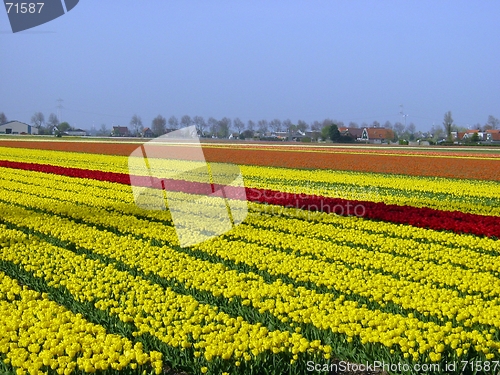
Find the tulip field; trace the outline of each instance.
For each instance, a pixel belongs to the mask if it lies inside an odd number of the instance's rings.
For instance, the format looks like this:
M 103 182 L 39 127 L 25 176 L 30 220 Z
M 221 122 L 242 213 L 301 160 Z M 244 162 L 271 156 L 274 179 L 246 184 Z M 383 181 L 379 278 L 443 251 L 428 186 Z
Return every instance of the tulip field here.
M 500 373 L 500 153 L 453 149 L 412 149 L 380 147 L 306 147 L 230 144 L 202 144 L 207 163 L 237 165 L 243 177 L 247 214 L 244 220 L 223 233 L 191 246 L 181 246 L 170 210 L 148 210 L 137 205 L 132 192 L 128 157 L 138 144 L 114 142 L 0 140 L 0 374 L 285 374 L 334 373 L 334 366 L 348 363 L 353 373 L 440 373 Z M 191 181 L 177 180 L 170 203 L 196 194 L 204 183 L 193 174 Z M 200 208 L 185 206 L 196 222 L 207 223 L 202 233 L 211 234 L 210 213 Z M 197 166 L 184 158 L 183 147 L 179 146 L 178 157 L 168 168 Z M 388 365 L 370 369 L 373 363 Z

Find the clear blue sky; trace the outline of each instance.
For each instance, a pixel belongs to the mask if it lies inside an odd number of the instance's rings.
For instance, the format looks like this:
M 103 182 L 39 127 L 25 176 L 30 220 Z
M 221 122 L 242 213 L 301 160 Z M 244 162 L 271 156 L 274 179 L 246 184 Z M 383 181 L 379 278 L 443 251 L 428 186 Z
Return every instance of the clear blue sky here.
M 57 98 L 63 98 L 62 120 L 82 128 L 128 124 L 134 112 L 142 117 L 144 125 L 148 126 L 156 115 L 170 116 L 239 117 L 244 121 L 276 118 L 311 121 L 332 118 L 346 122 L 401 121 L 400 103 L 419 130 L 427 130 L 435 123 L 441 125 L 445 111 L 452 111 L 455 123 L 462 126 L 486 123 L 488 115 L 500 116 L 500 1 L 254 1 L 180 1 L 80 0 L 79 4 L 64 16 L 38 27 L 15 34 L 11 32 L 6 13 L 0 8 L 0 108 L 9 118 L 29 122 L 33 112 L 57 113 Z

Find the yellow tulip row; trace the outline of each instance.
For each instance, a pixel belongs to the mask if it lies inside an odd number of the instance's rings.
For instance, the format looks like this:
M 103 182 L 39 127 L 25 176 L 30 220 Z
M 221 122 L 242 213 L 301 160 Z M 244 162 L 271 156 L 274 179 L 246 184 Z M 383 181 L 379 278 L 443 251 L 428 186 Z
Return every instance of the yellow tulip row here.
M 129 238 L 123 238 L 88 227 L 72 223 L 67 220 L 43 215 L 38 221 L 19 213 L 10 216 L 8 220 L 20 225 L 30 226 L 38 230 L 54 234 L 64 240 L 70 240 L 80 246 L 89 248 L 98 253 L 114 257 L 132 266 L 136 266 L 148 273 L 152 272 L 166 278 L 175 278 L 190 287 L 209 291 L 215 295 L 222 295 L 227 298 L 238 296 L 261 312 L 268 311 L 285 321 L 289 319 L 299 323 L 311 323 L 318 328 L 360 336 L 364 341 L 381 342 L 388 346 L 399 345 L 403 331 L 416 336 L 418 345 L 424 352 L 435 346 L 451 333 L 460 352 L 469 347 L 470 342 L 489 342 L 482 349 L 487 353 L 498 348 L 498 344 L 476 331 L 469 332 L 462 327 L 441 326 L 431 322 L 424 322 L 394 314 L 389 314 L 358 307 L 356 303 L 344 302 L 342 297 L 335 299 L 333 295 L 322 294 L 278 281 L 272 284 L 267 284 L 255 274 L 239 274 L 220 265 L 197 260 L 164 247 L 160 248 L 150 247 L 147 243 Z M 361 272 L 352 271 L 341 265 L 333 265 L 271 251 L 251 244 L 234 243 L 219 239 L 196 247 L 210 253 L 219 246 L 217 254 L 227 258 L 252 264 L 271 273 L 284 273 L 298 280 L 313 281 L 320 285 L 332 286 L 348 295 L 352 289 L 361 295 L 365 294 L 381 300 L 387 288 L 396 295 L 400 287 L 405 288 L 398 301 L 406 308 L 413 308 L 411 297 L 416 287 L 427 294 L 424 284 L 393 281 L 395 285 L 388 285 L 387 279 L 382 290 L 376 288 L 384 277 L 371 274 L 363 276 Z M 385 334 L 363 326 L 363 322 L 377 322 L 374 326 L 379 328 L 382 321 L 392 321 Z M 448 309 L 453 308 L 460 299 L 443 288 L 441 292 L 451 299 Z M 109 225 L 120 223 L 124 227 L 133 228 L 124 215 L 121 220 L 111 219 Z M 490 324 L 495 320 L 494 305 L 487 311 L 491 319 L 483 323 Z M 306 279 L 302 276 L 308 272 L 316 273 L 321 276 Z M 440 309 L 446 311 L 446 301 L 438 300 Z M 94 215 L 101 223 L 107 216 Z M 75 210 L 75 214 L 85 211 L 81 206 Z M 409 328 L 419 326 L 418 332 L 414 332 Z M 326 267 L 326 271 L 322 275 L 318 270 Z M 343 279 L 336 282 L 339 274 L 344 275 Z M 469 301 L 461 301 L 466 308 Z M 428 306 L 422 305 L 425 311 L 429 310 Z M 457 311 L 448 311 L 454 316 Z M 93 218 L 83 212 L 84 217 Z M 356 323 L 353 328 L 353 315 Z M 416 353 L 410 352 L 415 358 Z
M 122 322 L 133 322 L 138 329 L 133 335 L 137 337 L 147 332 L 174 348 L 194 348 L 196 356 L 202 354 L 208 362 L 215 358 L 242 360 L 248 361 L 262 353 L 272 353 L 289 352 L 295 355 L 306 351 L 320 353 L 327 359 L 332 347 L 323 345 L 318 340 L 308 341 L 300 334 L 277 330 L 269 330 L 260 324 L 250 324 L 239 316 L 233 317 L 225 313 L 219 312 L 217 307 L 198 302 L 194 297 L 173 292 L 170 288 L 165 289 L 144 279 L 116 269 L 113 265 L 104 263 L 49 244 L 35 237 L 27 238 L 24 242 L 18 242 L 1 250 L 1 259 L 18 264 L 38 277 L 46 280 L 50 286 L 67 288 L 77 301 L 84 302 L 93 302 L 97 309 L 106 310 L 119 317 Z M 31 222 L 39 229 L 45 219 L 38 215 L 23 218 L 23 213 L 15 207 L 6 208 L 7 217 L 13 221 L 17 218 L 26 223 Z M 81 232 L 76 226 L 72 229 L 82 237 L 86 237 L 97 244 L 101 239 L 90 230 Z M 144 251 L 125 239 L 122 246 L 131 252 L 140 253 Z M 129 253 L 116 244 L 108 245 L 110 253 L 129 255 Z M 161 266 L 168 267 L 165 261 Z
M 485 295 L 493 294 L 497 297 L 487 300 L 478 295 L 468 295 L 462 298 L 458 292 L 446 288 L 442 285 L 432 285 L 427 279 L 433 280 L 422 272 L 415 277 L 413 282 L 409 277 L 407 281 L 403 276 L 399 278 L 369 269 L 361 268 L 353 268 L 337 260 L 333 261 L 325 261 L 312 259 L 306 255 L 298 256 L 293 253 L 287 253 L 257 244 L 219 238 L 196 246 L 200 250 L 237 263 L 244 263 L 277 276 L 286 275 L 297 281 L 310 283 L 345 293 L 354 293 L 378 302 L 383 305 L 387 302 L 392 302 L 406 309 L 414 309 L 419 312 L 440 318 L 446 316 L 450 319 L 456 317 L 458 321 L 464 320 L 462 324 L 466 326 L 475 322 L 500 327 L 499 291 L 497 287 L 493 293 L 488 293 L 491 287 L 481 284 L 486 290 L 481 292 Z M 395 274 L 399 272 L 404 273 L 402 269 L 385 265 L 386 269 Z M 338 251 L 349 257 L 348 248 Z M 307 247 L 308 243 L 302 243 L 302 247 Z M 332 254 L 337 251 L 333 246 Z M 348 260 L 354 264 L 353 259 Z M 419 275 L 422 279 L 417 281 Z M 450 280 L 444 279 L 450 284 Z M 312 246 L 308 249 L 313 250 Z
M 328 196 L 328 184 L 337 183 L 348 185 L 371 187 L 375 186 L 383 188 L 398 189 L 405 191 L 452 194 L 456 196 L 487 197 L 500 198 L 500 183 L 491 181 L 458 180 L 436 177 L 419 177 L 343 171 L 287 169 L 283 168 L 241 165 L 244 178 L 260 180 L 281 181 L 285 179 L 289 181 L 300 182 L 304 185 L 317 184 L 323 187 L 321 194 L 311 191 L 310 194 L 324 195 Z M 128 157 L 123 156 L 80 153 L 60 151 L 25 149 L 1 147 L 0 152 L 0 159 L 29 162 L 78 168 L 123 173 L 129 173 Z M 194 161 L 176 160 L 174 164 L 166 159 L 162 171 L 170 174 L 176 172 L 174 166 L 183 170 L 191 167 L 195 169 L 204 164 Z M 204 178 L 195 179 L 196 175 L 192 173 L 193 181 L 203 182 Z
M 104 327 L 86 321 L 81 314 L 76 314 L 48 299 L 47 295 L 20 286 L 17 281 L 0 272 L 0 351 L 5 357 L 5 363 L 9 363 L 17 370 L 17 374 L 46 374 L 48 369 L 55 370 L 57 374 L 69 375 L 76 369 L 87 372 L 111 369 L 120 370 L 124 368 L 137 369 L 138 365 L 151 363 L 154 367 L 159 374 L 162 368 L 162 353 L 155 351 L 148 353 L 144 352 L 140 344 L 133 344 L 130 340 L 114 334 L 107 333 Z M 12 236 L 19 239 L 22 235 L 10 232 Z
M 455 286 L 463 292 L 479 292 L 491 297 L 496 295 L 499 283 L 493 275 L 483 272 L 482 268 L 484 261 L 489 259 L 488 268 L 498 270 L 498 260 L 493 256 L 488 256 L 479 252 L 467 251 L 472 257 L 463 257 L 460 261 L 473 269 L 466 271 L 443 262 L 440 266 L 424 261 L 429 259 L 428 249 L 441 249 L 433 258 L 438 259 L 444 255 L 452 260 L 454 251 L 443 245 L 436 244 L 428 245 L 410 240 L 388 240 L 383 236 L 377 236 L 369 233 L 359 237 L 359 228 L 350 232 L 344 228 L 341 232 L 332 233 L 336 236 L 341 235 L 348 242 L 354 241 L 370 248 L 367 250 L 355 250 L 350 246 L 337 245 L 316 237 L 310 238 L 309 234 L 318 230 L 306 225 L 302 230 L 304 222 L 297 221 L 291 224 L 286 220 L 274 217 L 271 221 L 273 227 L 281 231 L 280 227 L 287 230 L 293 231 L 295 235 L 290 235 L 283 232 L 279 237 L 272 231 L 259 230 L 242 225 L 232 232 L 231 236 L 245 240 L 250 233 L 262 244 L 266 246 L 278 246 L 282 245 L 305 255 L 311 253 L 321 260 L 327 261 L 334 258 L 341 261 L 359 265 L 365 268 L 380 268 L 384 270 L 397 273 L 400 278 L 421 282 L 425 281 Z M 173 228 L 129 217 L 125 220 L 118 214 L 107 214 L 107 212 L 95 211 L 83 216 L 84 211 L 79 209 L 77 213 L 78 218 L 87 218 L 95 223 L 96 218 L 102 221 L 96 223 L 107 225 L 110 222 L 118 223 L 119 230 L 175 242 L 175 234 Z M 67 212 L 71 210 L 71 204 L 56 202 L 46 202 L 45 207 L 50 209 L 62 205 L 67 208 L 61 208 L 62 212 Z M 404 257 L 395 256 L 385 252 L 398 251 L 404 255 L 417 252 L 417 260 L 410 260 Z M 62 194 L 51 189 L 43 194 L 55 194 L 56 199 Z M 319 232 L 321 235 L 328 234 L 328 227 L 323 226 Z M 77 198 L 79 203 L 86 194 L 79 194 Z M 297 241 L 296 235 L 302 235 L 301 242 Z M 495 245 L 499 241 L 488 240 Z M 8 188 L 12 192 L 12 185 Z
M 96 170 L 105 171 L 112 171 L 124 173 L 128 173 L 126 159 L 122 156 L 83 153 L 35 149 L 27 148 L 20 148 L 0 147 L 0 160 L 6 160 L 20 162 L 24 162 L 40 164 Z
M 442 264 L 451 262 L 474 271 L 500 271 L 500 260 L 494 253 L 500 253 L 500 243 L 494 239 L 471 236 L 463 236 L 452 233 L 435 231 L 421 228 L 405 226 L 405 230 L 401 231 L 401 226 L 388 223 L 366 221 L 353 217 L 348 218 L 316 212 L 307 214 L 308 221 L 299 219 L 305 213 L 299 210 L 275 206 L 263 206 L 259 204 L 248 203 L 250 213 L 245 222 L 251 225 L 268 228 L 280 232 L 284 230 L 301 236 L 324 239 L 328 241 L 334 240 L 340 243 L 349 243 L 356 246 L 367 246 L 378 251 L 396 253 L 419 260 L 429 260 Z M 39 186 L 44 189 L 44 196 L 73 203 L 86 204 L 101 208 L 117 210 L 129 215 L 137 215 L 171 222 L 171 214 L 167 211 L 151 211 L 143 210 L 133 204 L 134 200 L 130 187 L 107 182 L 77 179 L 63 176 L 53 176 L 49 179 L 42 173 L 0 168 L 3 180 L 9 181 L 8 189 L 14 189 L 28 193 L 32 191 L 32 186 Z M 148 227 L 149 223 L 143 221 L 141 225 Z M 333 224 L 338 230 L 331 231 Z M 392 240 L 386 241 L 387 236 Z M 16 180 L 20 184 L 13 184 Z M 146 232 L 151 233 L 149 227 Z
M 317 196 L 322 196 L 355 200 L 362 200 L 420 207 L 428 207 L 448 211 L 458 211 L 495 216 L 500 215 L 500 207 L 493 205 L 483 198 L 500 200 L 500 183 L 493 181 L 459 180 L 434 177 L 418 177 L 342 171 L 289 169 L 273 167 L 251 166 L 240 166 L 247 188 L 269 189 L 294 194 L 302 193 Z M 143 174 L 143 170 L 129 170 L 127 157 L 42 150 L 7 148 L 0 148 L 0 159 L 23 161 L 78 168 L 122 173 Z M 173 163 L 166 159 L 158 177 L 175 174 L 177 168 L 184 170 L 191 167 L 195 169 L 200 166 L 200 162 L 177 160 Z M 193 173 L 188 178 L 192 181 L 206 182 L 206 176 Z M 156 163 L 162 165 L 162 161 Z
M 315 223 L 307 227 L 306 232 L 311 234 L 314 230 L 327 236 L 332 224 L 342 229 L 334 232 L 334 236 L 342 236 L 349 231 L 364 231 L 364 236 L 353 235 L 354 239 L 363 240 L 368 232 L 385 236 L 396 237 L 408 240 L 416 240 L 413 244 L 406 242 L 400 244 L 399 251 L 404 251 L 408 247 L 412 248 L 410 255 L 417 251 L 414 247 L 423 241 L 435 243 L 443 243 L 454 250 L 450 253 L 441 252 L 431 259 L 438 262 L 440 258 L 443 262 L 455 257 L 454 261 L 464 266 L 470 263 L 470 255 L 483 261 L 484 270 L 497 270 L 497 257 L 489 257 L 481 253 L 495 251 L 500 253 L 500 246 L 497 241 L 491 239 L 472 236 L 459 236 L 453 233 L 434 231 L 415 227 L 405 226 L 405 230 L 401 231 L 400 226 L 388 223 L 359 220 L 355 217 L 347 218 L 315 212 L 307 214 L 307 218 Z M 1 175 L 6 180 L 47 187 L 47 192 L 57 192 L 60 199 L 65 199 L 69 201 L 79 201 L 81 192 L 85 193 L 83 197 L 88 204 L 90 198 L 92 204 L 100 207 L 117 209 L 133 215 L 139 215 L 162 220 L 172 220 L 168 211 L 150 211 L 142 210 L 133 204 L 134 198 L 129 186 L 100 181 L 87 180 L 53 175 L 48 179 L 44 173 L 0 168 Z M 270 207 L 248 202 L 249 210 L 259 214 L 252 216 L 266 221 L 266 225 L 272 225 L 278 222 L 280 216 L 286 217 L 288 222 L 293 226 L 300 222 L 305 225 L 304 220 L 295 220 L 305 216 L 303 211 L 275 206 Z M 469 249 L 478 250 L 480 254 L 461 253 Z
M 364 232 L 387 233 L 392 233 L 395 237 L 408 240 L 415 235 L 425 240 L 431 239 L 434 241 L 444 243 L 449 240 L 450 247 L 446 256 L 451 260 L 456 253 L 454 247 L 460 249 L 461 254 L 469 254 L 474 257 L 471 267 L 475 270 L 481 271 L 481 259 L 483 262 L 483 266 L 489 270 L 497 270 L 498 263 L 495 261 L 496 257 L 492 256 L 488 257 L 494 262 L 489 262 L 488 259 L 482 259 L 485 254 L 481 254 L 481 250 L 492 251 L 498 250 L 498 245 L 496 241 L 485 239 L 481 239 L 471 236 L 459 236 L 455 234 L 442 233 L 425 230 L 421 230 L 417 228 L 402 227 L 388 223 L 373 223 L 355 218 L 338 218 L 333 215 L 328 215 L 320 214 L 318 220 L 315 224 L 323 224 L 326 232 L 331 232 L 333 221 L 338 219 L 339 225 L 343 225 L 346 228 L 364 228 Z M 412 245 L 422 250 L 420 259 L 430 259 L 427 254 L 432 251 L 436 251 L 436 247 L 429 249 L 421 249 L 424 247 L 415 240 Z M 411 246 L 409 242 L 398 243 L 393 242 L 383 248 L 393 252 L 399 245 L 404 244 L 403 246 Z M 272 226 L 279 232 L 282 222 L 279 223 L 275 214 L 270 221 Z M 300 249 L 301 252 L 309 252 L 317 256 L 323 254 L 311 245 L 310 250 L 306 249 Z M 480 320 L 474 320 L 478 314 L 476 310 L 472 309 L 471 311 L 473 319 L 466 318 L 465 322 L 473 323 Z M 261 244 L 258 248 L 262 251 L 262 248 L 271 247 L 275 246 L 271 242 Z M 283 228 L 293 228 L 293 225 L 287 220 L 283 220 Z M 293 217 L 296 210 L 289 209 L 285 209 L 285 214 Z M 128 204 L 124 205 L 122 204 L 120 208 L 126 212 L 136 208 L 127 208 Z M 256 241 L 256 238 L 243 237 L 244 233 L 239 233 L 241 239 L 248 239 L 252 241 Z M 345 241 L 352 243 L 352 236 L 345 234 Z M 459 261 L 465 263 L 470 264 L 466 256 L 462 260 L 455 259 L 455 262 Z M 319 227 L 314 229 L 319 231 L 316 239 L 321 240 L 321 232 Z M 243 243 L 234 241 L 229 245 L 235 247 Z M 105 198 L 99 201 L 99 204 L 104 206 L 107 204 Z M 442 246 L 439 251 L 442 251 L 442 254 L 446 254 L 446 246 Z M 259 205 L 250 204 L 254 211 L 258 211 L 257 206 Z M 250 216 L 261 218 L 266 216 L 259 214 Z M 451 310 L 447 312 L 453 316 L 456 312 Z M 355 238 L 359 239 L 360 235 L 352 233 Z M 272 241 L 267 235 L 264 241 Z M 455 282 L 453 278 L 448 278 L 448 282 Z M 306 231 L 311 228 L 306 227 L 300 230 Z M 323 255 L 324 260 L 328 259 L 328 255 Z M 440 253 L 436 253 L 435 258 L 438 258 Z M 440 276 L 435 273 L 432 273 L 432 276 Z M 479 250 L 476 252 L 472 251 L 473 248 Z M 336 230 L 333 236 L 338 236 Z M 137 226 L 143 222 L 133 224 Z M 478 305 L 483 304 L 480 299 Z M 252 234 L 258 235 L 259 231 Z M 71 200 L 70 195 L 66 199 Z M 331 254 L 330 250 L 325 254 Z M 489 291 L 483 291 L 486 295 Z M 461 319 L 468 315 L 464 314 Z M 487 325 L 483 319 L 482 323 Z M 153 232 L 147 231 L 150 235 Z M 414 273 L 417 277 L 419 273 Z M 134 226 L 130 227 L 132 231 Z M 308 237 L 307 241 L 311 241 Z M 123 194 L 127 195 L 125 191 Z M 346 256 L 349 254 L 346 252 Z
M 422 313 L 453 318 L 457 309 L 463 309 L 459 320 L 464 320 L 463 324 L 468 325 L 477 321 L 487 325 L 497 321 L 498 312 L 494 305 L 499 295 L 499 283 L 493 275 L 483 272 L 466 271 L 448 264 L 437 265 L 430 262 L 409 259 L 369 250 L 355 249 L 346 245 L 338 245 L 331 242 L 303 237 L 299 242 L 296 236 L 282 233 L 278 237 L 274 231 L 257 230 L 246 225 L 240 225 L 228 234 L 235 240 L 218 243 L 216 255 L 236 261 L 261 267 L 267 264 L 266 257 L 272 256 L 283 260 L 282 264 L 286 264 L 284 273 L 297 277 L 299 270 L 307 265 L 307 278 L 303 275 L 297 279 L 303 281 L 312 281 L 318 279 L 318 285 L 326 285 L 348 291 L 351 286 L 337 282 L 332 284 L 318 272 L 310 272 L 311 269 L 331 269 L 348 275 L 352 274 L 368 282 L 375 277 L 377 281 L 377 287 L 362 287 L 359 291 L 361 295 L 382 302 L 404 303 L 409 292 L 416 291 L 427 296 L 425 302 L 417 299 L 405 303 L 403 307 L 416 309 Z M 11 193 L 10 198 L 14 203 L 26 200 L 27 204 L 57 213 L 69 213 L 77 219 L 84 219 L 90 223 L 116 227 L 123 233 L 128 233 L 174 242 L 176 237 L 174 228 L 158 223 L 139 220 L 132 216 L 124 215 L 78 206 L 78 210 L 72 210 L 73 204 L 22 195 L 15 195 L 10 188 Z M 431 284 L 450 285 L 466 293 L 477 292 L 491 299 L 489 303 L 477 295 L 460 297 L 452 290 L 436 288 Z M 241 257 L 245 252 L 237 253 L 231 249 L 235 247 L 242 249 L 252 247 L 251 260 Z M 373 268 L 397 274 L 399 279 L 374 273 Z M 280 249 L 282 246 L 302 256 L 274 251 L 270 252 L 268 247 Z M 213 254 L 213 244 L 209 242 L 196 247 Z M 361 269 L 350 270 L 344 263 L 359 265 Z M 59 235 L 67 236 L 72 230 L 64 231 L 60 226 L 58 230 Z M 307 259 L 307 254 L 315 254 L 316 260 Z M 257 262 L 255 254 L 266 254 Z M 395 292 L 385 293 L 381 292 L 394 288 Z M 258 244 L 246 244 L 249 239 Z M 416 248 L 421 244 L 413 243 L 411 247 Z M 295 228 L 300 231 L 300 225 L 295 224 Z M 482 305 L 478 313 L 476 305 Z M 378 242 L 392 242 L 387 239 Z M 106 243 L 117 241 L 108 239 Z
M 269 209 L 265 206 L 254 204 L 249 204 L 252 213 L 245 219 L 246 224 L 282 233 L 292 233 L 298 236 L 316 239 L 359 247 L 367 247 L 380 252 L 398 254 L 415 260 L 430 261 L 440 264 L 456 264 L 466 269 L 482 272 L 487 271 L 500 272 L 500 260 L 496 254 L 500 254 L 500 242 L 490 238 L 435 231 L 416 227 L 405 226 L 403 231 L 401 226 L 390 223 L 369 221 L 354 217 L 341 217 L 320 213 L 308 215 L 309 220 L 303 220 L 298 210 L 279 207 Z M 277 214 L 272 215 L 269 211 L 274 210 Z M 323 250 L 319 247 L 317 251 Z
M 382 303 L 390 301 L 421 312 L 439 316 L 454 317 L 457 309 L 461 309 L 460 319 L 465 326 L 478 321 L 484 324 L 500 324 L 499 313 L 495 302 L 500 298 L 500 284 L 495 276 L 483 271 L 464 270 L 446 263 L 438 265 L 424 260 L 414 260 L 381 252 L 376 252 L 371 249 L 381 243 L 390 250 L 399 245 L 396 240 L 393 244 L 391 239 L 383 238 L 374 243 L 364 242 L 371 247 L 366 250 L 313 238 L 301 237 L 297 242 L 297 236 L 284 233 L 277 236 L 276 232 L 253 228 L 244 224 L 237 227 L 228 234 L 233 240 L 218 239 L 196 246 L 197 249 L 234 261 L 252 265 L 268 270 L 278 275 L 282 272 L 298 280 L 312 282 L 344 291 L 355 290 L 361 295 Z M 80 206 L 76 210 L 72 210 L 74 204 L 20 194 L 16 195 L 10 188 L 12 202 L 20 202 L 57 213 L 71 213 L 72 217 L 85 220 L 91 224 L 98 224 L 115 227 L 122 232 L 145 236 L 148 239 L 160 239 L 172 243 L 176 242 L 175 229 L 160 223 L 141 220 L 129 215 L 123 215 Z M 350 284 L 324 276 L 329 273 L 351 275 L 357 281 Z M 54 230 L 65 239 L 73 241 L 71 230 L 64 231 L 60 225 L 54 224 Z M 461 292 L 474 294 L 466 297 L 459 297 L 457 292 L 444 288 L 436 288 L 435 285 L 456 287 Z M 423 300 L 419 299 L 406 300 L 414 293 L 428 296 Z M 272 256 L 280 264 L 279 269 L 269 265 L 269 260 Z M 381 274 L 373 270 L 380 269 L 398 276 L 397 279 L 391 276 Z M 289 249 L 292 255 L 278 250 L 282 247 Z M 409 249 L 423 245 L 414 241 Z M 352 270 L 345 263 L 361 267 Z M 314 260 L 307 259 L 308 254 L 316 255 Z M 107 239 L 105 243 L 112 243 L 118 239 Z M 300 225 L 295 223 L 295 229 L 300 231 Z M 353 287 L 360 282 L 359 290 Z M 489 301 L 484 300 L 481 295 L 488 297 Z M 282 218 L 276 221 L 287 223 Z M 40 195 L 48 194 L 40 191 Z M 249 239 L 255 243 L 247 243 Z M 85 248 L 90 244 L 82 244 Z M 479 311 L 476 305 L 480 305 Z
M 322 196 L 356 200 L 362 200 L 420 207 L 429 207 L 447 211 L 459 210 L 465 212 L 480 213 L 490 215 L 500 215 L 500 210 L 496 207 L 492 207 L 486 202 L 481 202 L 485 197 L 489 198 L 500 199 L 500 183 L 492 181 L 461 180 L 433 177 L 420 177 L 343 171 L 290 169 L 254 166 L 241 166 L 247 185 L 253 188 L 269 189 L 282 192 L 307 194 L 315 196 Z M 480 203 L 470 204 L 475 198 Z
M 387 222 L 365 220 L 356 216 L 342 217 L 325 213 L 315 212 L 305 214 L 302 210 L 280 207 L 249 203 L 249 209 L 256 214 L 249 217 L 251 218 L 263 219 L 268 226 L 280 225 L 279 217 L 283 217 L 292 226 L 287 229 L 294 229 L 294 225 L 300 223 L 307 233 L 316 233 L 328 236 L 333 227 L 338 229 L 333 231 L 332 236 L 342 236 L 345 230 L 352 230 L 358 233 L 362 232 L 363 236 L 368 233 L 379 234 L 387 237 L 413 240 L 417 243 L 440 243 L 448 246 L 454 253 L 466 249 L 481 252 L 491 252 L 500 253 L 500 245 L 498 241 L 490 238 L 467 235 L 461 235 L 451 232 L 438 231 L 406 225 Z M 489 267 L 488 262 L 484 262 L 484 267 Z
M 493 256 L 488 256 L 480 253 L 470 252 L 473 257 L 464 258 L 460 260 L 468 269 L 450 264 L 456 256 L 450 248 L 440 244 L 422 244 L 409 240 L 401 240 L 378 236 L 371 234 L 365 234 L 362 239 L 355 231 L 339 234 L 331 234 L 333 240 L 314 237 L 301 232 L 299 223 L 294 227 L 295 231 L 288 233 L 259 228 L 246 224 L 241 224 L 228 234 L 228 238 L 236 244 L 240 241 L 251 241 L 264 247 L 287 250 L 305 257 L 312 254 L 315 260 L 326 262 L 345 263 L 368 270 L 379 270 L 392 273 L 400 279 L 451 286 L 457 288 L 460 292 L 475 294 L 479 293 L 486 297 L 500 297 L 500 281 L 497 276 L 500 269 L 500 258 Z M 492 274 L 483 270 L 483 263 L 489 258 L 493 261 L 489 266 L 495 269 L 496 273 Z M 430 253 L 437 253 L 432 257 L 439 260 L 439 264 L 429 261 Z M 446 262 L 439 258 L 443 252 L 449 258 Z M 278 225 L 287 223 L 276 219 Z
M 276 206 L 265 206 L 248 202 L 249 211 L 256 213 L 245 221 L 256 220 L 256 225 L 266 225 L 280 231 L 280 227 L 294 231 L 304 229 L 300 234 L 306 234 L 310 235 L 317 233 L 321 236 L 329 236 L 332 224 L 341 229 L 332 233 L 335 238 L 347 237 L 364 243 L 372 241 L 369 235 L 373 233 L 382 237 L 387 236 L 404 240 L 395 251 L 404 252 L 407 247 L 413 249 L 407 255 L 413 254 L 418 250 L 417 246 L 423 241 L 431 243 L 442 243 L 453 249 L 452 253 L 444 251 L 429 259 L 429 253 L 418 255 L 428 259 L 444 262 L 450 260 L 454 257 L 454 261 L 464 266 L 471 264 L 471 257 L 475 258 L 472 264 L 482 259 L 484 270 L 497 270 L 498 261 L 496 257 L 487 256 L 484 252 L 500 251 L 499 242 L 491 239 L 472 236 L 459 236 L 453 233 L 434 231 L 415 227 L 405 226 L 405 231 L 401 231 L 400 226 L 389 223 L 365 221 L 354 217 L 349 218 L 315 212 L 307 214 L 303 211 Z M 139 208 L 133 204 L 134 200 L 130 187 L 128 186 L 101 181 L 78 179 L 62 176 L 51 175 L 50 179 L 43 173 L 0 168 L 0 181 L 19 182 L 16 188 L 26 191 L 31 191 L 30 186 L 38 186 L 46 188 L 45 194 L 72 202 L 89 204 L 108 209 L 119 210 L 132 215 L 146 216 L 151 218 L 170 221 L 171 217 L 168 211 L 147 211 Z M 478 254 L 472 254 L 469 250 L 478 250 Z M 358 231 L 363 231 L 363 236 L 356 235 Z M 302 217 L 307 217 L 309 221 L 297 219 Z M 295 225 L 301 225 L 295 230 Z M 279 218 L 284 217 L 286 222 Z
M 46 173 L 6 168 L 0 168 L 0 186 L 8 186 L 4 183 L 9 183 L 8 188 L 29 193 L 33 191 L 33 187 L 38 187 L 44 190 L 44 195 L 63 201 L 71 202 L 75 204 L 86 204 L 106 209 L 120 210 L 124 210 L 132 215 L 147 216 L 152 219 L 165 220 L 171 220 L 171 216 L 169 211 L 144 210 L 135 205 L 134 197 L 130 186 L 102 181 L 76 178 L 51 174 L 49 179 Z

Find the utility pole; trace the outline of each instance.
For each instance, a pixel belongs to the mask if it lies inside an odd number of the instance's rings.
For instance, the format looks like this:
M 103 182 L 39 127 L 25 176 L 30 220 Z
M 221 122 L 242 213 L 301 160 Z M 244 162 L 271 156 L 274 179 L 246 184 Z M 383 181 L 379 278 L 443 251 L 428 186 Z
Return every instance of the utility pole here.
M 403 110 L 403 106 L 401 103 L 400 108 L 400 113 L 404 119 L 404 124 L 406 130 L 406 119 L 408 115 L 409 114 L 405 114 Z
M 63 100 L 60 98 L 57 100 L 58 104 L 57 106 L 58 110 L 58 118 L 60 124 L 62 121 L 61 115 L 61 111 L 63 107 L 62 104 Z

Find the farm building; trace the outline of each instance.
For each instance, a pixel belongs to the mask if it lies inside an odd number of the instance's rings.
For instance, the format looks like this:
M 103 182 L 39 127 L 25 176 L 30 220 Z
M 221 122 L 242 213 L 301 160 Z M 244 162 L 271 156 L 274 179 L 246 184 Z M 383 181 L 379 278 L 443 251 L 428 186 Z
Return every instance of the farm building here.
M 28 124 L 18 121 L 10 121 L 0 125 L 0 134 L 38 134 L 38 129 Z
M 154 133 L 152 131 L 149 127 L 147 127 L 143 129 L 143 137 L 147 138 L 151 138 L 154 137 Z
M 385 143 L 392 140 L 394 138 L 394 134 L 391 129 L 379 128 L 363 128 L 362 135 L 357 139 L 363 141 L 367 141 L 370 143 Z
M 87 132 L 85 130 L 81 129 L 77 128 L 79 129 L 72 129 L 65 132 L 64 134 L 70 136 L 86 136 L 87 134 Z
M 486 139 L 487 141 L 492 142 L 500 143 L 500 130 L 498 129 L 490 129 L 492 130 L 487 130 L 485 131 Z
M 350 136 L 354 139 L 358 141 L 362 141 L 372 143 L 386 143 L 390 141 L 394 138 L 394 132 L 390 129 L 376 127 L 368 128 L 354 128 L 340 127 L 339 132 L 344 136 Z
M 128 127 L 122 126 L 113 126 L 113 128 L 111 134 L 113 136 L 119 136 L 128 137 L 130 134 Z

